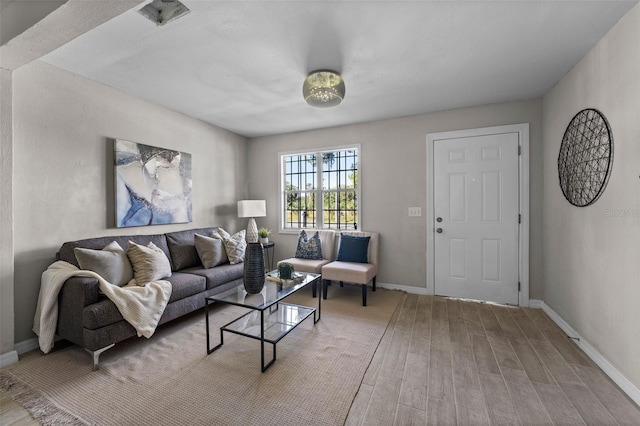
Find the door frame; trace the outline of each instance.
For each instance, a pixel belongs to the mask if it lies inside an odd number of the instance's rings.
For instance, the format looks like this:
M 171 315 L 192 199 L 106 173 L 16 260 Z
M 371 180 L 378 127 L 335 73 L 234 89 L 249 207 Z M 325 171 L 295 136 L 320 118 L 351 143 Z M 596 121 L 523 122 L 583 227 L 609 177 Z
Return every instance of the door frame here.
M 434 208 L 434 142 L 438 140 L 456 139 L 468 137 L 482 136 L 500 133 L 518 133 L 520 152 L 518 159 L 519 163 L 519 209 L 521 216 L 521 221 L 518 228 L 518 245 L 519 249 L 518 270 L 520 289 L 518 296 L 519 306 L 529 307 L 529 123 L 510 125 L 489 127 L 427 134 L 426 148 L 427 154 L 427 192 L 426 227 L 427 231 L 426 240 L 426 272 L 427 294 L 435 294 L 435 234 L 434 219 L 435 215 Z

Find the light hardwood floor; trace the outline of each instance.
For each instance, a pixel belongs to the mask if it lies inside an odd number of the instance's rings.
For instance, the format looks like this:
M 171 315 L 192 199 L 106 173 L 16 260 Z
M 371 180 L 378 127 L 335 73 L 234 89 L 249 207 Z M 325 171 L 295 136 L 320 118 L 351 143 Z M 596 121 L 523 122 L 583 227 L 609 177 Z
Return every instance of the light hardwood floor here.
M 477 424 L 530 425 L 560 424 L 599 425 L 640 425 L 640 410 L 541 310 L 508 307 L 436 297 L 408 294 L 395 312 L 361 384 L 346 421 L 345 425 L 473 425 Z M 34 425 L 39 424 L 22 408 L 3 393 L 1 397 L 0 425 Z
M 640 410 L 562 331 L 542 310 L 510 307 L 430 296 L 408 295 L 395 313 L 369 367 L 346 420 L 346 425 L 474 425 L 478 424 L 531 425 L 561 424 L 598 425 L 640 425 Z
M 39 425 L 39 423 L 23 408 L 4 392 L 0 392 L 0 426 L 7 426 L 9 425 L 16 426 Z

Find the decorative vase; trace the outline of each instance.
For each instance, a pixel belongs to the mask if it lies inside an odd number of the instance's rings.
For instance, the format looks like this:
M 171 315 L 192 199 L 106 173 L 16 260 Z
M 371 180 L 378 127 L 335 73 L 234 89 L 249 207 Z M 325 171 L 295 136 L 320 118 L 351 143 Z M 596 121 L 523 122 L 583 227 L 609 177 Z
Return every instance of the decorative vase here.
M 258 242 L 249 242 L 246 247 L 244 265 L 244 287 L 247 293 L 256 294 L 260 292 L 263 288 L 265 279 L 264 260 L 264 250 L 262 244 Z
M 264 244 L 268 244 L 269 242 L 269 238 L 267 237 L 260 237 L 259 240 L 260 243 Z

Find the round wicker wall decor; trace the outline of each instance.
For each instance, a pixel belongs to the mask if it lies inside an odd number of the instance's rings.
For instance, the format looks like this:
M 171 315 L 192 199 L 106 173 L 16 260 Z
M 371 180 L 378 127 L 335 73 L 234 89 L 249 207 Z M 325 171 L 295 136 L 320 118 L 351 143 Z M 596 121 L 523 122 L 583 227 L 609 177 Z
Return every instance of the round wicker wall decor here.
M 580 207 L 585 207 L 595 202 L 604 191 L 611 171 L 613 160 L 613 136 L 609 125 L 604 115 L 596 109 L 584 109 L 574 116 L 567 128 L 563 137 L 558 158 L 558 169 L 560 186 L 565 197 L 571 204 Z

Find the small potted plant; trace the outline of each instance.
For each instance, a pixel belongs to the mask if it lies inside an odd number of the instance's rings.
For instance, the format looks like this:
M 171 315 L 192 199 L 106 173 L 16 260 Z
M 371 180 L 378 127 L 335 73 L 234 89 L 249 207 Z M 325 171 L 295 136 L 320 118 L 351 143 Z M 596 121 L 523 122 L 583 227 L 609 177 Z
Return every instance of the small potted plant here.
M 271 230 L 269 230 L 266 228 L 263 227 L 258 230 L 258 234 L 260 238 L 260 242 L 263 244 L 267 244 L 269 242 L 269 238 L 268 237 L 271 232 Z
M 284 280 L 288 280 L 293 279 L 294 269 L 294 268 L 293 264 L 286 262 L 280 262 L 278 266 L 278 275 L 280 279 Z

